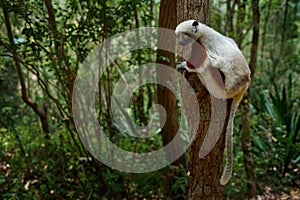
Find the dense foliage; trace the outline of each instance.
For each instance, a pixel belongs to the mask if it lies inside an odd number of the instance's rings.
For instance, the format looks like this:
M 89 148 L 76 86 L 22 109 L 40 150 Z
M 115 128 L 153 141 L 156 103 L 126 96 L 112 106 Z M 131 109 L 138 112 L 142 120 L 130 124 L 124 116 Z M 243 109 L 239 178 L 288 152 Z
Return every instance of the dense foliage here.
M 171 192 L 176 193 L 185 200 L 188 188 L 187 173 L 185 166 L 177 167 L 171 166 L 155 172 L 140 174 L 131 174 L 111 169 L 95 160 L 90 160 L 88 153 L 81 143 L 73 123 L 71 101 L 72 91 L 78 68 L 90 51 L 107 38 L 123 31 L 146 26 L 157 26 L 159 11 L 159 2 L 151 0 L 84 1 L 68 0 L 61 2 L 56 0 L 33 1 L 2 0 L 0 4 L 2 11 L 0 17 L 0 179 L 0 199 L 144 199 L 165 199 Z M 252 85 L 251 120 L 253 147 L 260 190 L 261 194 L 271 189 L 276 193 L 290 193 L 300 186 L 300 59 L 299 55 L 300 43 L 300 3 L 296 0 L 260 0 L 261 18 L 261 30 L 258 63 Z M 107 70 L 99 82 L 100 90 L 98 98 L 98 120 L 111 140 L 126 149 L 138 152 L 145 152 L 162 147 L 162 138 L 160 134 L 149 140 L 139 140 L 124 138 L 114 123 L 110 109 L 110 105 L 102 102 L 109 102 L 111 90 L 123 73 L 144 63 L 155 62 L 156 56 L 154 50 L 147 49 L 129 53 L 127 57 L 116 61 L 115 67 Z M 225 1 L 211 1 L 211 26 L 239 41 L 240 46 L 249 61 L 251 36 L 251 2 L 243 1 L 244 9 L 239 9 L 238 5 L 233 4 L 229 12 Z M 240 141 L 241 118 L 238 114 L 236 121 L 234 143 L 234 177 L 225 189 L 225 195 L 230 199 L 242 199 L 246 191 L 246 181 Z M 146 125 L 149 121 L 149 110 L 155 103 L 157 88 L 153 85 L 147 85 L 134 92 L 131 104 L 131 116 L 138 125 Z M 170 192 L 165 182 L 169 172 L 176 176 Z M 227 24 L 230 17 L 233 24 Z

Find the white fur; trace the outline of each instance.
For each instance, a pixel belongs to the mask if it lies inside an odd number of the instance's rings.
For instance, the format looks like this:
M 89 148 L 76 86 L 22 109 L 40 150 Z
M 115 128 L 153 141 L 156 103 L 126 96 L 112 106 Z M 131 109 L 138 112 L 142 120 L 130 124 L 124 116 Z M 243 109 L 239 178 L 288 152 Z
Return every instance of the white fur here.
M 243 55 L 234 40 L 221 34 L 208 26 L 199 22 L 197 26 L 192 25 L 196 20 L 189 20 L 181 23 L 177 26 L 175 32 L 179 39 L 184 35 L 193 39 L 192 41 L 200 39 L 206 50 L 208 56 L 203 65 L 203 66 L 193 69 L 188 68 L 185 62 L 181 63 L 178 67 L 181 68 L 185 68 L 190 72 L 196 72 L 201 81 L 213 96 L 224 99 L 233 98 L 233 102 L 232 102 L 226 135 L 227 161 L 220 182 L 223 186 L 230 180 L 232 172 L 232 137 L 234 117 L 237 108 L 250 82 L 250 69 Z M 225 75 L 225 90 L 218 85 L 215 81 L 208 69 L 209 66 L 219 69 Z M 199 153 L 200 157 L 206 156 L 208 152 L 201 152 L 202 147 Z

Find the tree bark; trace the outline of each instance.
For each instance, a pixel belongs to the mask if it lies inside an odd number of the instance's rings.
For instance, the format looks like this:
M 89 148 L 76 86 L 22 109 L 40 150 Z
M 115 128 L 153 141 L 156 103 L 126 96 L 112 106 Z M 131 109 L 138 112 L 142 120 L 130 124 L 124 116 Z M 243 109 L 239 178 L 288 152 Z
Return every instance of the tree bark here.
M 251 84 L 248 90 L 245 94 L 243 99 L 241 103 L 242 117 L 242 149 L 244 153 L 244 162 L 247 179 L 248 180 L 247 185 L 247 196 L 252 197 L 256 195 L 258 191 L 257 190 L 257 179 L 256 175 L 255 164 L 252 152 L 251 136 L 250 115 L 250 109 L 249 107 L 251 99 L 250 96 Z M 251 72 L 251 81 L 254 75 L 256 66 L 258 49 L 259 35 L 259 23 L 260 19 L 259 4 L 259 0 L 252 0 L 252 18 L 253 28 L 252 43 L 250 61 L 249 65 Z
M 208 26 L 210 22 L 209 9 L 209 1 L 207 0 L 177 0 L 177 22 L 179 23 L 186 20 L 193 19 L 201 21 L 201 22 L 207 24 Z
M 244 160 L 245 170 L 247 178 L 247 194 L 245 194 L 249 197 L 254 197 L 257 193 L 257 179 L 256 175 L 255 164 L 252 152 L 251 134 L 250 117 L 250 110 L 249 106 L 250 102 L 250 89 L 248 89 L 248 90 L 244 95 L 244 97 L 241 103 L 242 121 L 242 148 L 244 156 Z
M 167 118 L 165 123 L 161 131 L 163 139 L 163 144 L 165 145 L 169 143 L 177 133 L 179 127 L 178 120 L 178 113 L 176 103 L 176 97 L 168 88 L 164 87 L 158 86 L 157 90 L 158 100 L 158 104 L 162 105 L 165 109 L 167 114 Z M 175 30 L 176 25 L 176 1 L 170 0 L 162 0 L 160 6 L 159 27 L 171 29 Z M 165 51 L 166 50 L 157 49 L 157 63 L 174 68 L 175 66 L 175 56 L 173 52 Z M 157 78 L 164 81 L 171 81 L 175 79 L 174 74 L 168 74 L 161 71 L 157 72 Z M 185 165 L 185 159 L 183 155 L 173 164 L 177 165 L 181 165 L 179 164 Z M 158 42 L 165 41 L 169 41 L 165 39 L 163 34 L 160 34 L 159 37 Z
M 174 137 L 177 133 L 179 129 L 178 116 L 178 110 L 176 100 L 176 96 L 168 88 L 158 85 L 157 90 L 157 100 L 159 105 L 163 106 L 167 115 L 165 123 L 163 120 L 163 116 L 161 112 L 161 125 L 162 127 L 161 131 L 163 143 L 164 146 L 168 144 Z M 174 30 L 177 24 L 176 17 L 176 1 L 172 0 L 161 0 L 160 7 L 160 11 L 158 27 L 165 28 Z M 180 165 L 186 166 L 185 154 L 184 154 L 178 159 L 171 164 L 176 167 L 172 169 L 168 169 L 169 171 L 167 177 L 167 184 L 165 189 L 168 193 L 168 199 L 177 199 L 181 194 L 176 193 L 172 192 L 172 186 L 175 182 L 174 178 Z M 157 63 L 166 66 L 174 68 L 175 66 L 175 56 L 173 52 L 165 51 L 167 50 L 157 49 Z M 175 74 L 165 73 L 167 72 L 163 70 L 159 70 L 157 73 L 157 78 L 159 83 L 166 82 L 174 82 L 175 78 Z M 182 152 L 183 147 L 181 141 L 177 141 L 175 149 L 174 147 L 172 152 L 166 152 L 168 159 L 174 156 L 168 156 L 169 154 L 173 154 L 178 155 L 175 151 Z M 158 39 L 158 43 L 165 42 L 175 42 L 168 40 L 167 36 L 159 32 Z
M 199 106 L 200 119 L 197 133 L 191 145 L 189 153 L 190 158 L 189 163 L 189 199 L 193 200 L 206 199 L 204 200 L 217 199 L 222 199 L 223 188 L 219 181 L 222 174 L 222 169 L 223 157 L 225 142 L 225 134 L 229 113 L 228 113 L 232 101 L 230 99 L 225 105 L 227 108 L 225 124 L 224 121 L 220 123 L 218 116 L 211 116 L 213 108 L 216 111 L 217 115 L 225 110 L 224 106 L 219 106 L 224 104 L 217 103 L 225 100 L 219 100 L 212 97 L 200 81 L 197 75 L 194 73 L 183 72 L 183 74 L 196 93 Z M 210 19 L 209 16 L 209 0 L 177 0 L 177 19 L 178 23 L 190 19 L 194 19 L 206 24 L 209 24 Z M 220 136 L 216 144 L 210 153 L 205 158 L 199 158 L 199 151 L 210 126 L 212 122 L 213 125 L 213 130 L 220 133 Z M 188 101 L 188 93 L 186 88 L 182 87 L 181 90 L 184 106 L 188 108 L 189 105 L 191 105 Z M 189 120 L 189 130 L 192 125 L 193 120 Z

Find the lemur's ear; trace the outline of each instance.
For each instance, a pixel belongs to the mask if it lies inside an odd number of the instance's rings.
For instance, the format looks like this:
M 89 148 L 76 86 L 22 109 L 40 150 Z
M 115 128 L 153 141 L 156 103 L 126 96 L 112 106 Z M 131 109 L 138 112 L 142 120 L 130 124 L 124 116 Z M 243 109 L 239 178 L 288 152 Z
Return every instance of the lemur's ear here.
M 192 24 L 192 26 L 196 26 L 195 27 L 199 25 L 199 22 L 198 21 L 194 21 Z

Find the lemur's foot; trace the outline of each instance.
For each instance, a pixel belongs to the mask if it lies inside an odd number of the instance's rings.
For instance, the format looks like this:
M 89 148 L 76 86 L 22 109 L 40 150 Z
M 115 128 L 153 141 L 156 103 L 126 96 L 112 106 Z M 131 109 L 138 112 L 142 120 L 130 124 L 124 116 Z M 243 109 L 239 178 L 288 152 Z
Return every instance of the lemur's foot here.
M 186 69 L 186 63 L 184 60 L 183 62 L 179 62 L 176 66 L 176 70 L 183 69 L 187 70 Z

